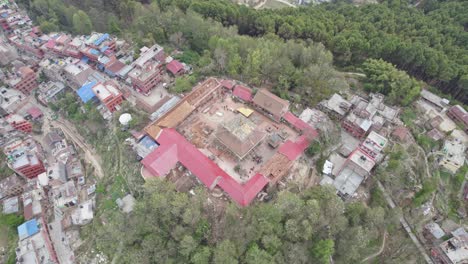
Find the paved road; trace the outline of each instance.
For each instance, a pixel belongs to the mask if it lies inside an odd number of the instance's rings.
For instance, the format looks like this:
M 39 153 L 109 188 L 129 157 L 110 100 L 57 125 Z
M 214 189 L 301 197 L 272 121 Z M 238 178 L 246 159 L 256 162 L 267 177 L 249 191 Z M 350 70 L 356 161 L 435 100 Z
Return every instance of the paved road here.
M 433 264 L 433 262 L 416 236 L 411 229 L 411 228 L 403 215 L 399 220 L 402 226 L 403 226 L 405 230 L 413 241 L 413 242 L 416 246 L 428 264 Z M 377 181 L 378 186 L 379 188 L 383 193 L 384 197 L 391 208 L 394 209 L 396 206 L 394 202 L 383 186 L 380 181 Z

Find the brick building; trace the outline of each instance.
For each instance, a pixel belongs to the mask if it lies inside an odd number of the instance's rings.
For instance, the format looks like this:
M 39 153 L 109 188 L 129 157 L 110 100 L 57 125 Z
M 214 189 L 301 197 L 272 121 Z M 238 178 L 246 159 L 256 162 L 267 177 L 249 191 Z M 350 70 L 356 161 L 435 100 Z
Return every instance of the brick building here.
M 9 80 L 7 80 L 7 83 L 13 88 L 21 92 L 26 95 L 30 95 L 31 91 L 36 88 L 38 87 L 37 77 L 36 74 L 31 68 L 27 67 L 20 67 L 17 72 L 13 75 L 11 75 Z
M 9 165 L 15 172 L 27 178 L 31 179 L 36 177 L 41 173 L 45 172 L 45 168 L 39 156 L 39 147 L 32 139 L 28 139 L 20 142 L 15 142 L 5 147 L 5 153 L 7 157 Z
M 350 113 L 342 122 L 341 124 L 344 130 L 345 130 L 353 136 L 357 138 L 363 138 L 367 133 L 370 129 L 373 123 L 369 120 L 358 116 L 353 113 Z
M 106 81 L 106 82 L 95 85 L 92 89 L 94 93 L 101 103 L 106 106 L 107 109 L 111 112 L 112 112 L 116 111 L 118 107 L 123 101 L 123 95 L 119 89 L 117 84 L 115 82 L 111 81 Z
M 18 176 L 14 174 L 11 176 L 6 178 L 1 181 L 0 182 L 0 199 L 6 198 L 8 197 L 20 195 L 23 191 L 23 187 L 24 183 L 19 176 Z
M 21 131 L 25 133 L 31 133 L 32 131 L 32 124 L 28 121 L 26 120 L 22 117 L 16 114 L 13 114 L 6 117 L 7 122 L 15 129 L 19 131 Z

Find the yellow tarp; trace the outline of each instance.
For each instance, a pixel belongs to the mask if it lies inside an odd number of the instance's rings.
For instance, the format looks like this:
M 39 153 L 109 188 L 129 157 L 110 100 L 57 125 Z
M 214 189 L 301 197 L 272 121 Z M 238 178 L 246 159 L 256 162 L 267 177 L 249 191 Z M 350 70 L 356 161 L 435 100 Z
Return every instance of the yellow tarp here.
M 236 110 L 245 116 L 245 117 L 249 117 L 254 111 L 251 109 L 242 107 L 238 109 Z

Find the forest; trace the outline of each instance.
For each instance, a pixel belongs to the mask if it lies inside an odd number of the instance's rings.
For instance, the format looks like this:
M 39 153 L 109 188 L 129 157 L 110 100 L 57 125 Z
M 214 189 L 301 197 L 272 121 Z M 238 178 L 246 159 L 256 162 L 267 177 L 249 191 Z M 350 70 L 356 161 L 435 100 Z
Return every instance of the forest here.
M 175 192 L 171 183 L 157 179 L 146 183 L 142 200 L 140 199 L 134 212 L 129 216 L 113 210 L 109 210 L 99 218 L 106 219 L 103 225 L 99 220 L 84 228 L 83 235 L 89 242 L 86 246 L 119 259 L 118 263 L 250 263 L 328 263 L 331 256 L 336 263 L 356 263 L 379 249 L 383 228 L 398 228 L 398 214 L 390 210 L 386 210 L 380 206 L 378 199 L 371 201 L 370 206 L 359 203 L 344 203 L 335 193 L 334 188 L 313 188 L 299 194 L 294 191 L 282 191 L 274 202 L 257 204 L 242 210 L 233 204 L 219 210 L 219 203 L 212 200 L 203 188 L 196 189 L 193 195 L 186 193 Z M 405 256 L 399 255 L 386 262 L 400 263 Z
M 206 51 L 212 51 L 210 55 L 227 64 L 217 71 L 223 71 L 235 77 L 243 77 L 242 69 L 236 68 L 235 64 L 240 62 L 238 56 L 231 56 L 235 53 L 245 60 L 249 59 L 244 47 L 256 41 L 241 36 L 249 36 L 271 40 L 278 44 L 278 38 L 303 45 L 322 45 L 333 53 L 333 57 L 326 55 L 337 66 L 344 69 L 360 70 L 363 62 L 369 58 L 382 59 L 395 65 L 412 76 L 425 81 L 430 85 L 464 103 L 468 102 L 468 31 L 468 1 L 427 1 L 419 8 L 413 8 L 406 0 L 386 0 L 377 5 L 354 6 L 341 1 L 316 6 L 273 10 L 256 10 L 224 0 L 168 0 L 142 1 L 126 0 L 97 1 L 19 0 L 30 9 L 32 15 L 46 32 L 61 29 L 82 33 L 94 30 L 107 31 L 136 39 L 142 44 L 148 42 L 169 43 L 178 48 L 189 48 L 203 57 Z M 309 75 L 304 71 L 315 70 L 314 74 L 323 74 L 315 69 L 308 69 L 308 65 L 297 65 L 297 61 L 292 61 L 293 66 L 302 68 L 299 72 L 291 71 L 289 65 L 280 65 L 285 61 L 278 59 L 274 63 L 282 66 L 281 74 L 260 70 L 259 74 L 274 75 L 272 85 L 287 86 L 291 90 L 309 85 L 310 80 L 301 80 L 300 75 Z M 228 35 L 213 31 L 209 32 L 189 32 L 191 25 L 184 25 L 184 20 L 197 18 L 193 12 L 218 22 L 227 29 Z M 212 45 L 220 45 L 219 41 L 210 45 L 208 41 L 214 32 L 228 43 L 214 51 Z M 256 76 L 251 81 L 256 82 L 265 81 L 262 77 Z M 324 85 L 330 85 L 331 76 L 327 76 Z M 252 49 L 265 50 L 257 45 Z M 316 78 L 314 84 L 324 81 Z M 263 54 L 255 54 L 260 60 Z M 250 81 L 251 76 L 245 76 L 246 80 Z
M 284 97 L 292 95 L 297 99 L 314 103 L 345 85 L 331 65 L 347 70 L 362 71 L 362 64 L 369 59 L 383 59 L 416 78 L 424 81 L 463 103 L 468 102 L 468 55 L 466 51 L 468 40 L 468 1 L 429 1 L 421 8 L 414 8 L 405 0 L 387 0 L 380 4 L 358 7 L 340 1 L 316 6 L 273 10 L 256 10 L 224 0 L 167 0 L 143 1 L 125 0 L 97 1 L 19 0 L 29 9 L 32 16 L 46 33 L 60 29 L 78 33 L 86 33 L 92 30 L 111 32 L 135 40 L 140 46 L 154 42 L 196 53 L 190 57 L 200 69 L 202 74 L 224 74 L 254 84 L 269 84 L 277 89 L 276 93 Z M 219 23 L 211 23 L 211 19 Z

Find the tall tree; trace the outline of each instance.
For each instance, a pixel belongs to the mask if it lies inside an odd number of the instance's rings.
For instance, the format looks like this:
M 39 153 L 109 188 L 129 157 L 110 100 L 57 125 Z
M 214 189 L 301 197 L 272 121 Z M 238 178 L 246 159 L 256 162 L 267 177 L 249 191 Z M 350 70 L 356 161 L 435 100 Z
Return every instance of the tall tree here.
M 84 11 L 80 10 L 78 12 L 73 15 L 73 27 L 75 32 L 79 34 L 89 34 L 93 30 L 93 26 L 91 21 L 89 17 Z

